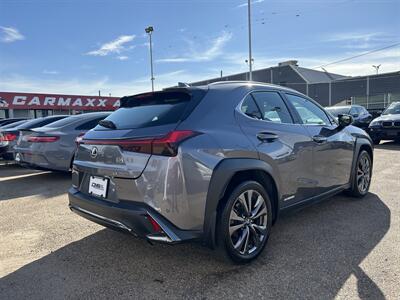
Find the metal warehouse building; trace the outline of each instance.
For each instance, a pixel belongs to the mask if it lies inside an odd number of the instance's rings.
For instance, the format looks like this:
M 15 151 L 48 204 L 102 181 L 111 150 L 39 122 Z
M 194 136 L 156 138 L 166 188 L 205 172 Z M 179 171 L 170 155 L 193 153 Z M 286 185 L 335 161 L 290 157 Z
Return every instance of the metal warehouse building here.
M 391 102 L 400 101 L 400 71 L 396 72 L 373 75 L 354 77 L 346 76 L 299 67 L 296 60 L 283 62 L 278 64 L 278 66 L 253 71 L 253 80 L 256 81 L 276 84 L 292 88 L 307 95 L 317 101 L 324 106 L 331 106 L 339 103 L 358 104 L 363 106 L 372 111 L 380 111 L 387 107 Z M 248 72 L 233 75 L 225 76 L 193 83 L 193 85 L 201 85 L 223 80 L 248 80 Z

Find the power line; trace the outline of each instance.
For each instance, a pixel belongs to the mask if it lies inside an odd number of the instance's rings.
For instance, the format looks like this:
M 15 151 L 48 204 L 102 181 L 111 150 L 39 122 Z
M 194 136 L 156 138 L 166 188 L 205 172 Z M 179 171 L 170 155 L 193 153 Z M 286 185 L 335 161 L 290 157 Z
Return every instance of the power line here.
M 312 68 L 315 69 L 322 68 L 328 66 L 350 60 L 373 53 L 377 52 L 400 45 L 400 42 L 391 45 L 376 49 L 366 52 L 350 57 L 339 60 L 326 64 L 316 67 Z

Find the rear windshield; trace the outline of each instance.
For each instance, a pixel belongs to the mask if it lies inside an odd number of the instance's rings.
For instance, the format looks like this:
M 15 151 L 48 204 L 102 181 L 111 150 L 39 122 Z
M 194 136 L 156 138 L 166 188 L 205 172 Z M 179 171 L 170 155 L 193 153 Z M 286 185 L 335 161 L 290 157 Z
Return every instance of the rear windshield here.
M 121 98 L 121 108 L 120 108 L 105 119 L 115 124 L 116 129 L 133 129 L 157 126 L 176 123 L 180 121 L 187 110 L 189 108 L 192 96 L 185 92 L 158 92 L 145 94 Z M 99 130 L 105 130 L 108 129 L 100 125 L 99 125 L 94 129 Z
M 13 128 L 18 126 L 26 122 L 26 120 L 22 120 L 24 121 L 20 121 L 12 123 L 11 123 L 7 125 L 1 126 L 0 124 L 0 129 L 4 129 Z
M 59 116 L 55 117 L 44 117 L 36 119 L 31 120 L 24 123 L 16 127 L 16 129 L 20 130 L 27 129 L 31 129 L 41 127 L 58 120 L 65 118 L 65 116 Z
M 77 116 L 73 116 L 67 117 L 62 119 L 51 123 L 44 126 L 42 127 L 51 128 L 60 128 L 70 124 L 75 121 L 78 120 L 79 116 L 80 115 L 75 115 Z
M 351 107 L 340 107 L 336 108 L 330 107 L 325 109 L 335 117 L 338 117 L 339 114 L 349 114 L 350 108 Z

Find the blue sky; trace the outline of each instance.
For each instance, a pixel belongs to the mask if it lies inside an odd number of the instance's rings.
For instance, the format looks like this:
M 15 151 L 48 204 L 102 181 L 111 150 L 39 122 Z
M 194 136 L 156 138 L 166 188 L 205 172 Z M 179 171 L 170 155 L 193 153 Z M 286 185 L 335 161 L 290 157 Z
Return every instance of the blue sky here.
M 247 11 L 246 0 L 223 1 L 219 0 L 149 0 L 143 1 L 111 0 L 0 0 L 0 91 L 94 94 L 100 89 L 103 95 L 111 94 L 117 96 L 150 90 L 148 39 L 144 32 L 145 26 L 154 25 L 155 31 L 153 35 L 156 85 L 158 89 L 181 81 L 188 82 L 219 76 L 220 69 L 227 75 L 247 70 Z M 283 60 L 298 59 L 300 66 L 313 68 L 341 59 L 400 42 L 400 0 L 387 1 L 383 0 L 368 1 L 298 0 L 253 0 L 253 55 L 256 69 L 272 66 Z M 370 74 L 374 72 L 372 65 L 381 64 L 380 72 L 400 71 L 400 45 L 325 68 L 329 71 L 352 76 Z

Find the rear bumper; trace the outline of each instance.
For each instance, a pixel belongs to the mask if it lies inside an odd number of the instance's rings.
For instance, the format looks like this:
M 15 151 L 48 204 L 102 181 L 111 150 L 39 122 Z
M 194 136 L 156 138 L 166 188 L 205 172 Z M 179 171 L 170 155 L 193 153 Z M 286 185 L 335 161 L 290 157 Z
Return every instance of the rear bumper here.
M 197 240 L 201 239 L 202 233 L 198 231 L 191 231 L 179 229 L 146 204 L 128 201 L 120 201 L 117 203 L 100 199 L 96 197 L 87 195 L 74 188 L 70 188 L 68 192 L 69 198 L 69 206 L 72 211 L 85 218 L 101 225 L 139 237 L 150 241 L 167 243 L 172 244 L 190 240 Z M 152 219 L 163 229 L 159 232 L 155 232 L 150 219 Z
M 395 140 L 400 139 L 400 128 L 384 128 L 380 127 L 378 128 L 374 127 L 370 127 L 368 132 L 372 139 L 389 140 Z
M 20 149 L 16 148 L 14 152 L 14 156 L 19 158 L 15 160 L 19 165 L 30 168 L 35 169 L 43 170 L 58 171 L 66 172 L 70 171 L 69 167 L 64 167 L 60 165 L 53 164 L 44 154 L 32 152 L 24 151 Z

